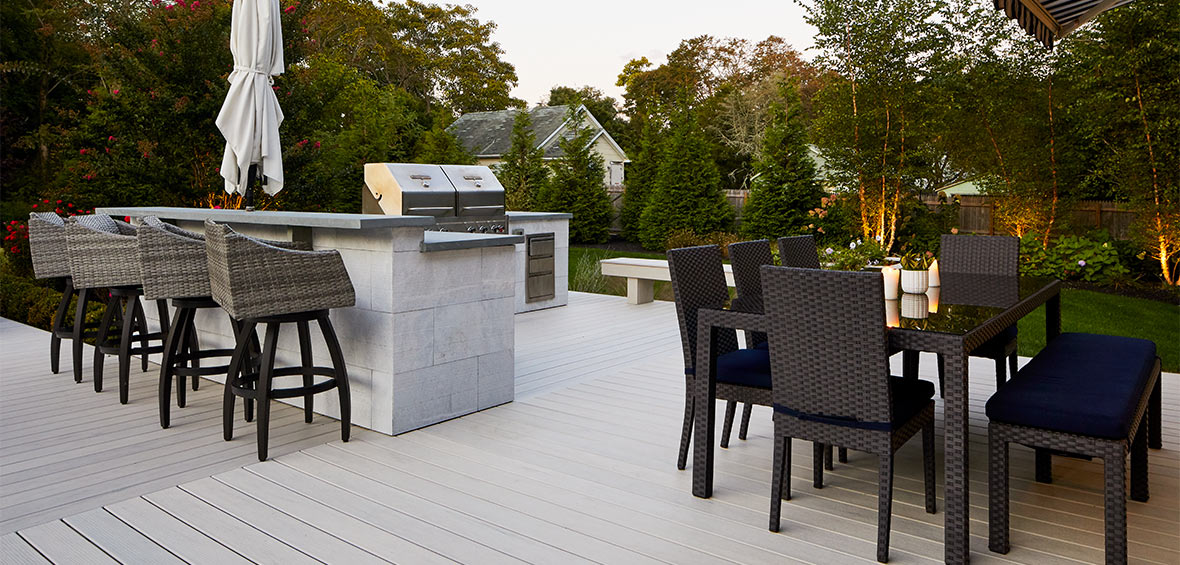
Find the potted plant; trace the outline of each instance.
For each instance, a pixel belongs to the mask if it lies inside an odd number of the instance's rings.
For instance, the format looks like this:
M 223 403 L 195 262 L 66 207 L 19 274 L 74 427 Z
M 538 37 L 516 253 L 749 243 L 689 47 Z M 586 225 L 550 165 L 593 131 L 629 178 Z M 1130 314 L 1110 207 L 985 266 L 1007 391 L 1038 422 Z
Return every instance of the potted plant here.
M 902 256 L 900 261 L 901 269 L 901 288 L 904 293 L 923 294 L 929 289 L 929 267 L 934 258 L 932 252 L 910 252 Z

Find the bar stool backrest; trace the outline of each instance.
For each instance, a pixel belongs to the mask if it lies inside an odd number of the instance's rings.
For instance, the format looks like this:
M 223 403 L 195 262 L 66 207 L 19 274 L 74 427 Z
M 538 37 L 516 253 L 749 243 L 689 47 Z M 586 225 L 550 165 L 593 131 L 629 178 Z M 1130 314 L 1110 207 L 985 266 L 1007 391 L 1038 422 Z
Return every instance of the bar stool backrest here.
M 64 219 L 55 213 L 50 212 L 44 213 L 33 212 L 29 214 L 28 226 L 30 251 L 35 277 L 39 279 L 70 277 L 69 254 L 66 239 Z
M 833 420 L 874 424 L 891 423 L 891 402 L 886 341 L 886 327 L 881 274 L 877 272 L 851 272 L 764 266 L 761 276 L 769 333 L 774 405 L 804 414 Z
M 1014 277 L 1018 275 L 1019 255 L 1019 239 L 1011 236 L 959 235 L 944 234 L 941 238 L 939 265 L 940 272 L 952 273 L 998 275 Z
M 206 251 L 211 297 L 237 320 L 349 307 L 355 305 L 355 291 L 340 254 L 337 250 L 306 251 L 289 249 L 238 233 L 228 226 L 205 220 Z
M 78 288 L 137 286 L 141 284 L 141 277 L 135 227 L 105 215 L 70 216 L 66 221 L 65 227 L 71 274 L 74 286 Z
M 785 267 L 810 268 L 815 269 L 821 268 L 816 244 L 813 236 L 809 235 L 791 236 L 779 238 L 778 245 L 781 265 Z
M 146 216 L 138 228 L 138 247 L 145 299 L 183 298 L 206 297 L 211 295 L 204 235 L 186 230 L 162 221 L 154 216 Z
M 723 308 L 729 299 L 728 287 L 725 280 L 720 246 L 708 245 L 670 250 L 667 255 L 681 337 L 686 374 L 694 370 L 697 340 L 697 311 L 701 308 Z M 715 356 L 737 350 L 737 335 L 735 329 L 719 330 L 718 344 L 714 351 Z

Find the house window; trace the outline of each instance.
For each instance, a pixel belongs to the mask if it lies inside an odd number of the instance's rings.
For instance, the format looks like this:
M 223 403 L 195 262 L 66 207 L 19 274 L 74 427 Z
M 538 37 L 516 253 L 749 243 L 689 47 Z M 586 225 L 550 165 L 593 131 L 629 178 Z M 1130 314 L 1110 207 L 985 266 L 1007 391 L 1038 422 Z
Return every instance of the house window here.
M 621 161 L 611 161 L 608 166 L 609 184 L 613 186 L 623 185 L 624 180 L 624 163 Z

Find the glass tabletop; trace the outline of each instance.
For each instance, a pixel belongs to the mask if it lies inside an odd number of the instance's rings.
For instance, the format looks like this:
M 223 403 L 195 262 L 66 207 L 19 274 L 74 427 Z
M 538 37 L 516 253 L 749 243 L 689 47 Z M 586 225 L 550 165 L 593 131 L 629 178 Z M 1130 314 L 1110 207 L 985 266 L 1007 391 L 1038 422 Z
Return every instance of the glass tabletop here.
M 889 327 L 964 335 L 1023 300 L 1043 289 L 1055 280 L 1051 277 L 1005 276 L 952 273 L 941 273 L 941 286 L 929 288 L 925 294 L 898 293 L 899 299 L 885 301 L 886 322 Z

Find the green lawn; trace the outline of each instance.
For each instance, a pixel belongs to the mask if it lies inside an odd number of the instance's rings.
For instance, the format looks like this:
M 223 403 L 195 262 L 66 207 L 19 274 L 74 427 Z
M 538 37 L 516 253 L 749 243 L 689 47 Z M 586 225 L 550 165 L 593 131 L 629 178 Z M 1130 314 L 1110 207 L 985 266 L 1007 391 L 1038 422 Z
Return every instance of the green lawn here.
M 1148 339 L 1155 342 L 1166 372 L 1180 372 L 1180 306 L 1149 300 L 1083 290 L 1065 289 L 1062 293 L 1062 330 L 1066 332 L 1082 332 L 1115 335 Z M 626 257 L 664 258 L 664 254 L 650 253 L 619 252 L 592 248 L 570 247 L 570 290 L 619 295 L 625 295 L 625 280 L 613 277 L 602 277 L 598 269 L 598 261 L 605 258 Z M 1044 346 L 1044 308 L 1042 307 L 1019 322 L 1020 356 L 1032 356 Z M 672 300 L 672 295 L 669 283 L 656 282 L 655 293 L 657 299 Z
M 1154 341 L 1165 372 L 1180 372 L 1180 307 L 1156 301 L 1083 290 L 1065 289 L 1062 293 L 1062 331 L 1105 334 L 1141 338 Z M 1045 337 L 1044 306 L 1019 322 L 1019 355 L 1032 356 L 1044 346 Z

